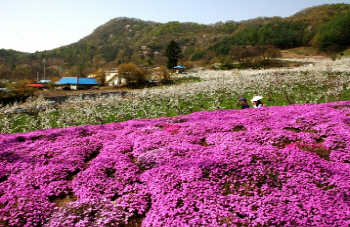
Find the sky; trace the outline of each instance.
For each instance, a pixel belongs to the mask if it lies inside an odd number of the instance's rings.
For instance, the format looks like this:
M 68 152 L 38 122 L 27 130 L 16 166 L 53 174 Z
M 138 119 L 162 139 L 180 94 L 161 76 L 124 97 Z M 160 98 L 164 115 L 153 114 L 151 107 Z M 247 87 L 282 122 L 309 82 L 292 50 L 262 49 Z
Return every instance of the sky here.
M 303 9 L 314 6 L 325 4 L 346 3 L 350 4 L 350 0 L 341 0 L 337 1 L 331 0 L 0 0 L 0 49 L 11 49 L 19 51 L 32 53 L 38 51 L 50 50 L 76 42 L 92 33 L 96 28 L 114 18 L 119 17 L 127 17 L 150 21 L 165 23 L 170 21 L 189 22 L 194 22 L 202 24 L 214 24 L 220 21 L 224 22 L 229 20 L 238 21 L 252 19 L 258 17 L 270 17 L 274 16 L 287 17 L 292 15 Z

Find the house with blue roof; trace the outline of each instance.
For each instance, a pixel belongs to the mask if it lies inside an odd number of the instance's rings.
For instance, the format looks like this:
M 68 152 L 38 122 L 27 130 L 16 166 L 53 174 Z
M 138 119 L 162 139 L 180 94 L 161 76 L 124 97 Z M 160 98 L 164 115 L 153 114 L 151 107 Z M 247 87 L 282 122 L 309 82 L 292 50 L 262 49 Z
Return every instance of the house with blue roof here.
M 59 81 L 55 82 L 58 88 L 66 89 L 79 90 L 84 89 L 82 90 L 93 88 L 91 87 L 99 85 L 95 78 L 88 78 L 70 77 L 62 77 Z

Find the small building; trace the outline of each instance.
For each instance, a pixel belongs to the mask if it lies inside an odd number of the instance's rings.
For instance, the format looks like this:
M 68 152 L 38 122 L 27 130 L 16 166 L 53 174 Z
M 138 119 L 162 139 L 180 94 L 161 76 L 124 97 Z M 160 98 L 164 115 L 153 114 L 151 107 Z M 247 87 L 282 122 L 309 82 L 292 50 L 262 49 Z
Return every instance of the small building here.
M 89 89 L 93 87 L 99 85 L 95 78 L 88 78 L 70 77 L 63 77 L 58 81 L 54 83 L 60 88 L 64 89 L 81 90 Z
M 177 71 L 175 72 L 177 73 L 181 73 L 185 70 L 183 69 L 186 69 L 186 67 L 182 65 L 178 65 L 172 68 Z
M 126 83 L 126 81 L 122 76 L 118 74 L 118 69 L 116 68 L 111 68 L 113 69 L 105 70 L 106 82 L 106 84 L 110 86 L 119 85 L 125 83 Z
M 39 83 L 42 84 L 46 84 L 51 82 L 51 80 L 40 80 Z
M 42 84 L 38 83 L 30 83 L 26 85 L 33 88 L 42 89 L 40 90 L 45 89 L 46 89 L 46 86 Z

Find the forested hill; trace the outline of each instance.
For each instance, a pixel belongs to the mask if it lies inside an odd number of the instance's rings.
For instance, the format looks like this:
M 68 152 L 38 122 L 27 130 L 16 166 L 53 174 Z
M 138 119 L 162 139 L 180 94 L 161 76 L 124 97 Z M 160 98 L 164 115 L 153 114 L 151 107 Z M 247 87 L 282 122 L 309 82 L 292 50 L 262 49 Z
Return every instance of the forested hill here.
M 47 75 L 51 77 L 64 74 L 78 76 L 85 76 L 101 68 L 115 67 L 122 62 L 133 62 L 139 65 L 153 66 L 166 65 L 166 57 L 162 56 L 166 47 L 173 38 L 179 43 L 183 51 L 184 56 L 181 61 L 194 61 L 202 65 L 209 64 L 221 58 L 226 58 L 230 56 L 230 50 L 235 46 L 261 46 L 272 45 L 281 49 L 308 46 L 312 46 L 323 52 L 339 52 L 350 46 L 350 4 L 328 4 L 305 9 L 287 18 L 275 17 L 261 17 L 244 21 L 226 21 L 208 25 L 189 22 L 183 23 L 173 21 L 166 23 L 160 23 L 132 18 L 118 17 L 95 29 L 92 34 L 72 44 L 51 50 L 29 54 L 10 50 L 0 49 L 0 79 L 26 78 L 42 71 L 43 59 L 46 59 Z
M 290 17 L 284 18 L 259 18 L 243 22 L 237 31 L 222 41 L 218 42 L 214 46 L 216 53 L 225 55 L 229 53 L 230 48 L 234 45 L 272 45 L 282 49 L 306 46 L 313 46 L 317 48 L 321 51 L 331 52 L 336 51 L 340 51 L 346 48 L 350 45 L 349 34 L 350 36 L 350 19 L 349 4 L 335 4 L 331 5 L 324 5 L 308 8 L 301 11 Z

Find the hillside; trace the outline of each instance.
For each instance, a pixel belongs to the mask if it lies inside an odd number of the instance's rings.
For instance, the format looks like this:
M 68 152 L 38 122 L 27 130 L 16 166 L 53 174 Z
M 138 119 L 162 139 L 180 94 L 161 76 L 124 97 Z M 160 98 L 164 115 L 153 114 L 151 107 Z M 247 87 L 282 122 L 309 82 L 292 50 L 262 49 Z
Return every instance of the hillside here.
M 328 22 L 333 18 L 343 13 L 347 13 L 350 9 L 350 5 L 348 4 L 326 4 L 324 5 L 316 6 L 304 9 L 289 17 L 285 19 L 300 22 L 305 22 L 309 24 L 310 26 L 317 27 L 322 25 L 323 24 Z
M 7 79 L 11 80 L 37 77 L 36 72 L 43 72 L 43 59 L 46 59 L 46 66 L 48 78 L 57 77 L 61 75 L 85 76 L 99 69 L 114 67 L 123 62 L 133 62 L 139 65 L 152 66 L 165 65 L 167 58 L 163 56 L 165 48 L 173 38 L 181 45 L 184 55 L 180 62 L 194 61 L 198 65 L 209 65 L 215 62 L 232 61 L 233 55 L 231 49 L 235 46 L 262 46 L 271 45 L 283 50 L 291 48 L 306 47 L 312 47 L 329 55 L 340 52 L 350 46 L 349 42 L 350 4 L 334 4 L 317 6 L 305 9 L 290 17 L 285 18 L 275 17 L 262 17 L 244 21 L 226 21 L 208 25 L 189 22 L 183 23 L 172 21 L 165 23 L 161 23 L 131 18 L 118 17 L 111 20 L 95 29 L 93 33 L 75 43 L 52 50 L 30 54 L 0 49 L 0 79 Z

